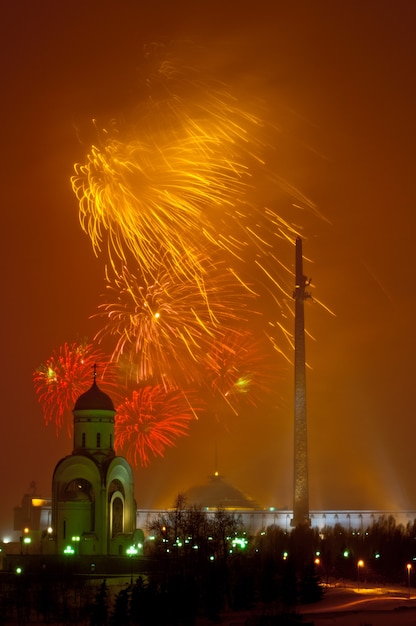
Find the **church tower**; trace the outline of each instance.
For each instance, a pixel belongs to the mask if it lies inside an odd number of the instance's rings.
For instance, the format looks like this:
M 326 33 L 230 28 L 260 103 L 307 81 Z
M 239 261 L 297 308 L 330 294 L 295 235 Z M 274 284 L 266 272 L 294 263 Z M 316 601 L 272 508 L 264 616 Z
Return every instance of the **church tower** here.
M 77 399 L 73 410 L 74 422 L 72 454 L 59 461 L 54 471 L 52 483 L 52 535 L 55 542 L 55 552 L 59 554 L 66 552 L 93 555 L 124 555 L 134 542 L 136 518 L 136 505 L 134 497 L 134 485 L 131 467 L 125 458 L 117 456 L 114 449 L 114 424 L 115 410 L 111 398 L 97 387 L 96 372 L 94 367 L 94 377 L 92 387 Z

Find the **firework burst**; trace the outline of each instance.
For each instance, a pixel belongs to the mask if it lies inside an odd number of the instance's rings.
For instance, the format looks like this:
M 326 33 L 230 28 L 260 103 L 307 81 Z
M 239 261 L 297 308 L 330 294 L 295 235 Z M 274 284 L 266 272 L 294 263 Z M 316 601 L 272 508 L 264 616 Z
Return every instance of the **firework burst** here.
M 158 281 L 162 257 L 166 270 L 181 283 L 186 281 L 204 289 L 206 269 L 199 253 L 208 246 L 218 254 L 238 285 L 251 283 L 253 275 L 268 299 L 270 292 L 280 308 L 283 299 L 290 300 L 293 271 L 282 264 L 282 250 L 292 246 L 300 229 L 267 206 L 269 190 L 273 189 L 273 203 L 278 189 L 288 197 L 292 214 L 295 201 L 314 210 L 312 203 L 284 180 L 269 171 L 266 159 L 274 148 L 276 133 L 262 119 L 258 105 L 246 110 L 224 85 L 210 79 L 200 80 L 201 73 L 182 62 L 176 62 L 163 46 L 153 46 L 146 54 L 145 96 L 123 122 L 114 122 L 108 130 L 101 130 L 84 163 L 75 165 L 72 187 L 78 199 L 80 220 L 83 230 L 89 235 L 96 254 L 105 252 L 116 275 L 120 261 L 129 267 L 138 267 L 149 283 Z
M 90 388 L 93 380 L 94 366 L 98 366 L 97 375 L 103 390 L 112 393 L 113 398 L 118 387 L 115 368 L 103 351 L 94 347 L 91 343 L 65 343 L 43 364 L 38 367 L 33 374 L 33 380 L 35 392 L 42 408 L 45 424 L 55 423 L 57 434 L 66 424 L 68 435 L 72 437 L 72 416 L 71 412 L 78 397 Z
M 255 405 L 262 401 L 271 393 L 276 374 L 271 363 L 270 356 L 264 346 L 251 331 L 227 331 L 221 338 L 213 344 L 205 359 L 206 383 L 213 398 L 217 400 L 222 399 L 236 413 L 240 404 L 245 403 Z
M 236 283 L 235 278 L 227 269 L 206 259 L 200 261 L 206 269 L 205 278 L 200 277 L 198 282 L 182 281 L 161 267 L 156 281 L 149 280 L 138 270 L 134 275 L 125 265 L 119 275 L 107 276 L 107 302 L 99 307 L 98 317 L 102 318 L 106 324 L 97 333 L 96 340 L 101 341 L 108 337 L 114 340 L 112 358 L 118 362 L 127 360 L 137 382 L 151 379 L 171 385 L 175 384 L 195 382 L 204 375 L 200 365 L 211 344 L 228 328 L 245 322 L 250 312 L 249 306 L 253 301 L 254 296 L 246 286 Z
M 174 446 L 177 439 L 188 434 L 190 424 L 197 416 L 197 412 L 202 410 L 200 400 L 197 409 L 195 404 L 191 407 L 191 399 L 194 395 L 189 393 L 185 394 L 177 389 L 166 390 L 162 385 L 146 386 L 134 391 L 130 398 L 126 398 L 117 408 L 115 427 L 115 446 L 118 452 L 123 452 L 130 463 L 136 467 L 140 465 L 146 468 L 150 463 L 152 457 L 163 456 L 166 448 Z
M 148 93 L 136 110 L 130 123 L 115 125 L 108 131 L 101 131 L 84 164 L 76 164 L 72 187 L 78 199 L 80 220 L 83 230 L 89 234 L 96 254 L 106 248 L 112 262 L 127 261 L 130 254 L 146 272 L 152 271 L 160 251 L 167 251 L 176 272 L 182 272 L 188 277 L 201 270 L 194 252 L 196 239 L 241 256 L 246 244 L 246 234 L 235 232 L 239 223 L 238 212 L 247 202 L 247 196 L 253 185 L 250 164 L 263 162 L 260 155 L 264 142 L 261 136 L 262 124 L 259 117 L 245 111 L 224 86 L 212 81 L 204 83 L 198 79 L 197 73 L 189 68 L 180 72 L 169 57 L 160 58 L 156 48 L 147 57 L 154 62 L 146 82 Z

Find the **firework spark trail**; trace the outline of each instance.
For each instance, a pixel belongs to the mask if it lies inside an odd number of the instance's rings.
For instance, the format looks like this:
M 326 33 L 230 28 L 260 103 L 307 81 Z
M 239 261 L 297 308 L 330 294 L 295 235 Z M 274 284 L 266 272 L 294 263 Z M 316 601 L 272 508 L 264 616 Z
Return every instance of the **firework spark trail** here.
M 114 275 L 107 273 L 106 303 L 99 305 L 99 312 L 94 316 L 101 318 L 104 323 L 95 337 L 100 342 L 108 338 L 113 340 L 112 357 L 114 361 L 128 360 L 137 382 L 151 379 L 170 384 L 179 383 L 179 378 L 187 383 L 200 381 L 204 374 L 201 365 L 211 344 L 222 336 L 226 329 L 246 323 L 248 318 L 253 315 L 253 294 L 242 285 L 236 285 L 234 276 L 219 264 L 200 256 L 200 262 L 207 269 L 205 278 L 199 277 L 198 283 L 174 280 L 162 263 L 156 281 L 140 273 L 140 267 L 135 274 L 125 265 L 119 274 Z
M 206 374 L 206 382 L 210 391 L 215 398 L 222 397 L 232 409 L 234 413 L 238 413 L 238 405 L 245 401 L 255 405 L 270 392 L 275 384 L 275 371 L 270 362 L 270 358 L 265 347 L 255 334 L 246 330 L 225 331 L 223 336 L 212 345 L 204 361 L 204 370 Z
M 94 366 L 98 365 L 98 377 L 103 390 L 111 393 L 114 398 L 118 389 L 116 368 L 102 350 L 95 347 L 90 343 L 65 343 L 48 358 L 45 364 L 40 365 L 33 374 L 34 388 L 39 402 L 42 408 L 45 425 L 54 422 L 57 434 L 66 424 L 68 435 L 72 437 L 72 410 L 77 399 L 80 395 L 89 389 L 92 383 Z
M 129 462 L 136 467 L 140 465 L 146 468 L 150 463 L 152 457 L 163 456 L 166 448 L 174 446 L 175 442 L 178 438 L 188 434 L 190 424 L 196 417 L 196 412 L 202 410 L 200 401 L 197 409 L 190 404 L 190 392 L 185 396 L 180 390 L 176 389 L 167 390 L 161 385 L 143 387 L 138 390 L 134 390 L 130 398 L 126 398 L 116 409 L 115 434 L 115 446 L 117 451 L 124 452 Z
M 77 174 L 71 181 L 79 202 L 81 226 L 89 235 L 97 254 L 105 241 L 109 251 L 110 260 L 121 259 L 126 260 L 130 252 L 146 271 L 154 267 L 158 247 L 170 252 L 173 265 L 188 274 L 195 263 L 193 258 L 185 255 L 194 245 L 195 237 L 201 237 L 201 226 L 210 234 L 211 241 L 216 241 L 215 229 L 210 222 L 210 215 L 219 211 L 224 212 L 226 205 L 233 207 L 239 197 L 243 202 L 245 168 L 220 162 L 213 150 L 214 158 L 209 159 L 205 153 L 207 147 L 199 148 L 202 142 L 194 140 L 192 144 L 179 141 L 177 145 L 171 146 L 153 137 L 153 144 L 146 145 L 141 142 L 122 143 L 117 140 L 109 140 L 101 151 L 93 146 L 86 165 L 76 167 Z
M 269 141 L 267 129 L 260 116 L 243 109 L 237 99 L 223 86 L 214 81 L 200 81 L 197 70 L 176 64 L 161 46 L 154 46 L 147 55 L 147 65 L 150 69 L 146 82 L 149 94 L 138 106 L 130 123 L 113 127 L 110 132 L 102 132 L 97 145 L 93 145 L 84 165 L 76 164 L 72 185 L 79 202 L 81 227 L 89 234 L 96 254 L 107 248 L 111 263 L 116 267 L 120 259 L 127 263 L 130 255 L 146 274 L 158 271 L 158 256 L 162 253 L 179 279 L 193 280 L 203 273 L 195 249 L 208 243 L 218 248 L 234 264 L 250 263 L 255 256 L 260 257 L 260 267 L 267 267 L 267 260 L 277 241 L 293 243 L 299 231 L 274 212 L 257 203 L 256 197 L 262 185 L 262 172 L 268 171 L 263 154 Z M 301 195 L 284 180 L 273 177 L 284 192 L 297 199 Z M 241 282 L 246 282 L 241 267 L 233 272 Z M 266 172 L 269 186 L 270 172 Z
M 268 170 L 266 155 L 274 148 L 269 129 L 254 109 L 246 111 L 228 89 L 214 81 L 201 81 L 197 70 L 176 63 L 157 45 L 147 56 L 146 96 L 141 99 L 127 122 L 114 123 L 110 130 L 99 131 L 84 164 L 77 164 L 71 182 L 79 204 L 79 218 L 83 230 L 89 235 L 95 254 L 106 259 L 106 298 L 95 317 L 103 323 L 95 338 L 110 348 L 113 361 L 124 371 L 127 383 L 158 384 L 166 391 L 173 386 L 209 385 L 211 394 L 224 400 L 235 411 L 242 400 L 254 402 L 268 390 L 269 380 L 257 347 L 244 329 L 258 325 L 256 319 L 262 309 L 269 328 L 259 331 L 274 352 L 286 356 L 276 332 L 291 346 L 293 332 L 285 327 L 286 310 L 292 299 L 293 268 L 283 262 L 283 247 L 292 246 L 301 229 L 272 209 L 264 196 L 271 189 L 273 206 L 279 190 L 294 207 L 297 201 L 314 211 L 313 203 L 288 182 Z M 140 423 L 137 394 L 126 407 L 124 444 L 134 440 L 134 432 L 142 432 L 130 450 L 135 462 L 149 463 L 146 447 L 155 455 L 162 455 L 163 435 L 148 443 L 144 423 Z

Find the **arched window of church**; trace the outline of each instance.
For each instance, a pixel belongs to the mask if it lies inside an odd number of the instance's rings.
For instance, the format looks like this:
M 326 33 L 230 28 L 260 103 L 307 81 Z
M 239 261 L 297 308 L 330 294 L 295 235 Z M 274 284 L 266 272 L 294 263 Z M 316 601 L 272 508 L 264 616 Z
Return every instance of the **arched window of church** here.
M 65 485 L 62 494 L 62 499 L 66 501 L 71 500 L 87 500 L 94 501 L 94 491 L 91 483 L 87 480 L 83 478 L 75 478 Z
M 115 497 L 112 503 L 112 537 L 114 537 L 119 533 L 123 533 L 123 503 L 120 497 Z
M 96 440 L 96 447 L 99 448 L 100 448 L 101 444 L 101 434 L 99 433 L 97 433 Z
M 111 481 L 111 482 L 108 489 L 108 502 L 110 502 L 114 493 L 116 492 L 120 492 L 124 498 L 125 496 L 125 491 L 123 486 L 120 480 L 116 479 L 115 479 Z
M 82 433 L 82 447 L 85 448 L 86 446 L 86 434 L 84 433 Z

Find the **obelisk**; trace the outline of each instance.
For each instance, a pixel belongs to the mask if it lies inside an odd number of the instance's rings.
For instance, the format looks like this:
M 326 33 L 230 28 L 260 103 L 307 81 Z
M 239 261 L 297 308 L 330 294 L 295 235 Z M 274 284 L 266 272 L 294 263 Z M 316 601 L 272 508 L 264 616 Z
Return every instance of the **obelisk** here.
M 304 318 L 304 301 L 311 296 L 305 289 L 311 283 L 303 274 L 302 240 L 297 236 L 296 243 L 296 263 L 295 290 L 293 295 L 295 302 L 295 358 L 294 373 L 295 377 L 294 384 L 294 483 L 293 506 L 293 517 L 291 521 L 292 527 L 301 524 L 310 524 L 309 507 L 308 462 L 307 431 L 306 388 L 305 343 Z

